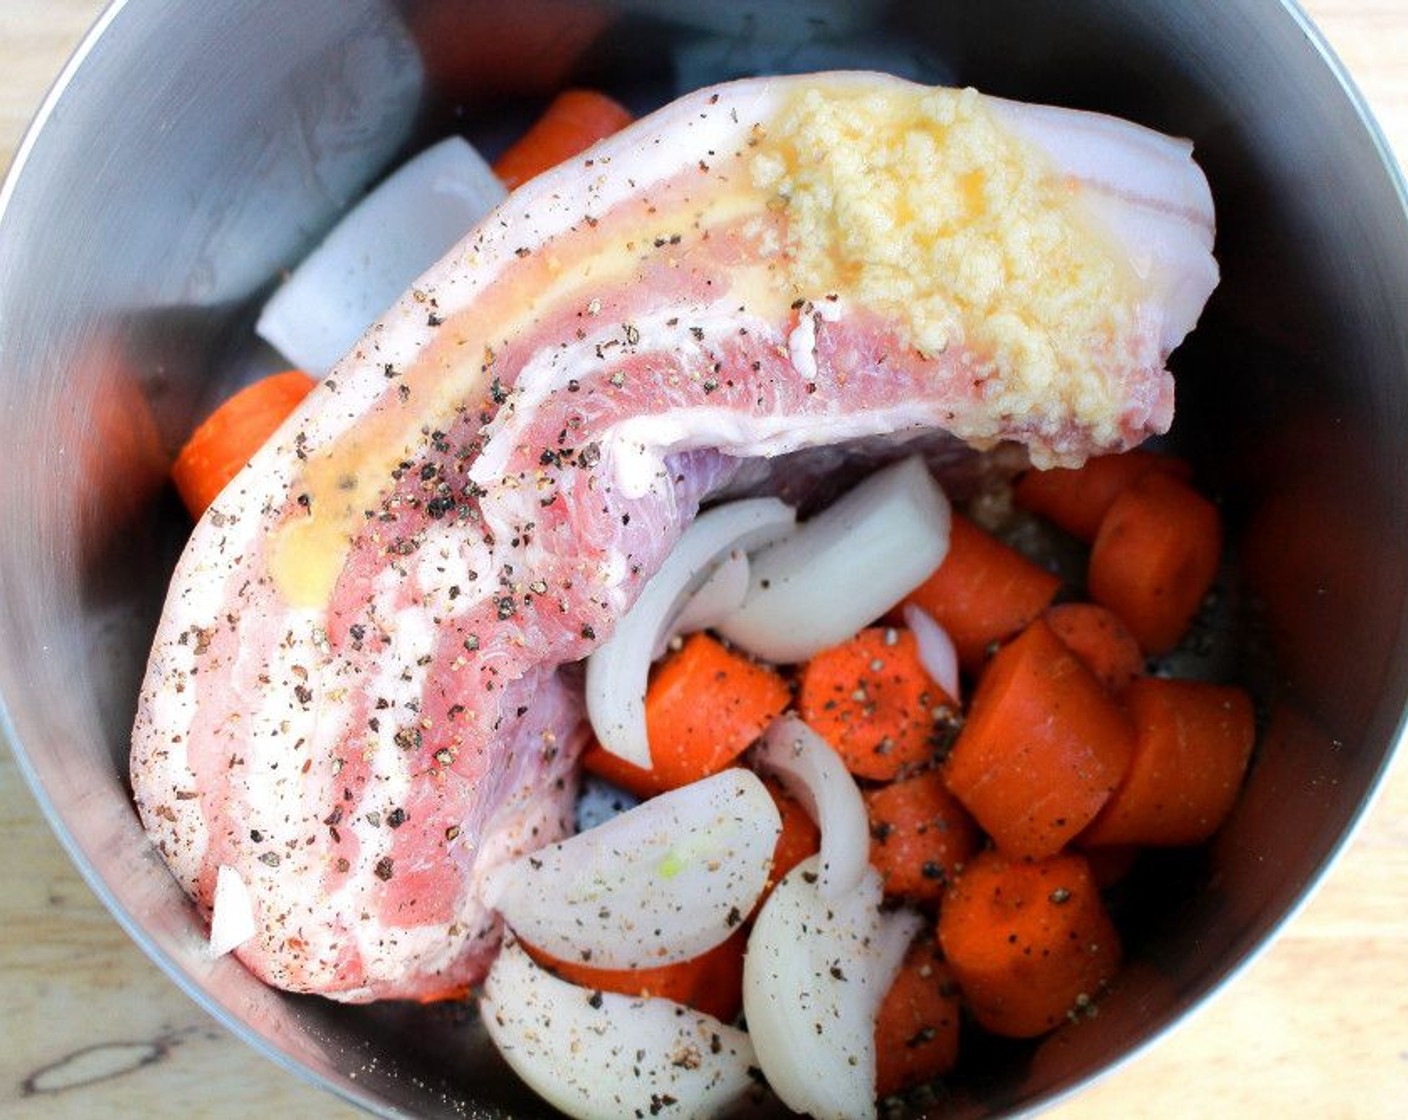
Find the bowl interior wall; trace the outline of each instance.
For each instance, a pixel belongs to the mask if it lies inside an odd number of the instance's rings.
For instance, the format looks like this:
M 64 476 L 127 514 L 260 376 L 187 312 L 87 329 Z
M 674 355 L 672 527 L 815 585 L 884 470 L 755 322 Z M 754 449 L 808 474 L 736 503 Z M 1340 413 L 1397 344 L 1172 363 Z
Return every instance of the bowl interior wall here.
M 375 1109 L 427 1115 L 546 1115 L 546 1110 L 512 1084 L 462 1008 L 348 1008 L 270 993 L 230 960 L 204 960 L 199 922 L 145 840 L 127 799 L 126 744 L 146 649 L 185 523 L 162 479 L 172 450 L 216 393 L 274 361 L 247 340 L 258 298 L 366 184 L 409 146 L 459 127 L 492 152 L 561 84 L 595 83 L 643 111 L 698 77 L 869 64 L 1009 96 L 1104 110 L 1193 138 L 1217 197 L 1223 282 L 1195 336 L 1174 356 L 1180 395 L 1175 440 L 1225 507 L 1234 555 L 1208 663 L 1257 689 L 1265 731 L 1246 793 L 1229 825 L 1205 853 L 1165 857 L 1121 903 L 1129 922 L 1132 966 L 1097 1018 L 1033 1047 L 989 1047 L 973 1054 L 944 1105 L 946 1116 L 1028 1107 L 1070 1088 L 1178 1018 L 1265 940 L 1330 859 L 1389 757 L 1408 692 L 1405 596 L 1408 573 L 1408 455 L 1401 434 L 1408 411 L 1408 317 L 1395 302 L 1408 287 L 1408 227 L 1399 190 L 1359 112 L 1295 16 L 1271 2 L 859 3 L 747 4 L 318 0 L 197 5 L 129 0 L 88 53 L 33 144 L 0 222 L 0 439 L 18 454 L 0 484 L 8 530 L 0 538 L 0 602 L 8 649 L 0 660 L 7 733 L 76 860 L 128 929 L 188 991 L 272 1057 Z

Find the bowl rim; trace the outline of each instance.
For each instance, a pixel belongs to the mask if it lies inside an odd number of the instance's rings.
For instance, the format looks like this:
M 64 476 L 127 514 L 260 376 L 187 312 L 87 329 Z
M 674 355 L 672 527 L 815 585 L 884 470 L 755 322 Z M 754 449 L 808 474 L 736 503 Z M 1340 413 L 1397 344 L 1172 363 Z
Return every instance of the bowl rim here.
M 0 734 L 47 825 L 86 884 L 127 936 L 163 974 L 224 1029 L 287 1073 L 356 1107 L 376 1115 L 395 1116 L 370 1092 L 330 1077 L 286 1053 L 203 989 L 178 961 L 153 941 L 134 915 L 115 896 L 50 798 L 13 722 L 6 699 L 0 695 Z M 1348 823 L 1292 901 L 1259 938 L 1226 966 L 1214 984 L 1161 1026 L 1073 1084 L 1040 1094 L 1011 1116 L 1030 1116 L 1069 1100 L 1134 1063 L 1176 1031 L 1181 1030 L 1263 955 L 1305 908 L 1341 860 L 1382 795 L 1386 777 L 1405 752 L 1404 742 L 1408 740 L 1408 701 L 1407 697 L 1376 769 Z M 1408 230 L 1408 179 L 1365 95 L 1329 41 L 1298 0 L 1271 0 L 1267 8 L 1277 8 L 1293 22 L 1339 87 L 1373 147 L 1402 213 L 1404 226 Z M 0 186 L 0 235 L 14 194 L 45 128 L 57 113 L 88 60 L 122 13 L 144 0 L 111 0 L 81 39 L 47 91 L 24 132 Z

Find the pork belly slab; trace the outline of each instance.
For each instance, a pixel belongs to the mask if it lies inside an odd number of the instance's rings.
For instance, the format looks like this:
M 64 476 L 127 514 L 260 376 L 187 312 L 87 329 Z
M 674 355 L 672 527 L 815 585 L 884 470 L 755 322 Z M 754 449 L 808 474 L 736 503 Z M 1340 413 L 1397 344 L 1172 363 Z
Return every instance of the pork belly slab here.
M 220 867 L 233 869 L 249 888 L 256 933 L 237 950 L 242 962 L 273 986 L 350 1001 L 436 997 L 463 991 L 482 977 L 498 945 L 498 922 L 479 897 L 486 869 L 569 830 L 583 717 L 578 662 L 606 638 L 702 503 L 768 459 L 810 449 L 944 433 L 975 448 L 1020 444 L 1038 465 L 1127 448 L 1170 425 L 1174 390 L 1164 361 L 1194 323 L 1216 281 L 1210 192 L 1186 144 L 1104 116 L 1026 106 L 866 73 L 745 80 L 691 94 L 516 192 L 407 293 L 328 376 L 199 521 L 175 572 L 140 697 L 130 760 L 137 805 L 149 833 L 184 888 L 208 911 Z

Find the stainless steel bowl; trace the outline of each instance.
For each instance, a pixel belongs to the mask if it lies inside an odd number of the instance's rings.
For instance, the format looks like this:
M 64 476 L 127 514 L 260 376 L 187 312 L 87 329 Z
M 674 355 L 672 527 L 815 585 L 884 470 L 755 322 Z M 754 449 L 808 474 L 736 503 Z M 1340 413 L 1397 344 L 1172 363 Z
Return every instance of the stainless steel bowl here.
M 163 480 L 170 453 L 213 396 L 272 359 L 249 341 L 260 293 L 397 154 L 458 127 L 490 147 L 565 80 L 591 81 L 646 109 L 680 81 L 767 69 L 876 64 L 1011 96 L 1103 109 L 1194 138 L 1218 199 L 1223 282 L 1194 338 L 1176 355 L 1180 405 L 1175 437 L 1225 504 L 1236 563 L 1210 653 L 1222 671 L 1256 688 L 1265 732 L 1234 819 L 1204 853 L 1167 859 L 1125 903 L 1132 963 L 1097 1018 L 1033 1046 L 991 1048 L 973 1056 L 934 1116 L 1020 1113 L 1070 1091 L 1156 1036 L 1219 986 L 1269 938 L 1321 876 L 1366 803 L 1402 730 L 1408 687 L 1408 310 L 1408 229 L 1402 185 L 1360 103 L 1296 8 L 1269 0 L 1019 2 L 756 1 L 726 5 L 670 0 L 401 0 L 231 0 L 217 5 L 133 0 L 117 4 L 86 44 L 0 197 L 0 435 L 14 465 L 0 477 L 3 729 L 57 834 L 114 916 L 170 976 L 232 1031 L 287 1068 L 384 1115 L 532 1116 L 547 1112 L 508 1075 L 464 1009 L 342 1006 L 270 992 L 230 960 L 206 961 L 199 922 L 146 840 L 129 803 L 125 761 L 137 681 L 184 521 Z

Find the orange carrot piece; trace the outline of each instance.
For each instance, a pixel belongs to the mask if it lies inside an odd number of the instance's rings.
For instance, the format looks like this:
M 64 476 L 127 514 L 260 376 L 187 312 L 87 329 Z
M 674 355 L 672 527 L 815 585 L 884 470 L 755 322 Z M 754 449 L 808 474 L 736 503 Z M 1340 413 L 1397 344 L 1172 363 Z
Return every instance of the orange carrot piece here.
M 1108 691 L 1116 695 L 1132 680 L 1144 672 L 1144 657 L 1137 641 L 1122 620 L 1110 610 L 1097 604 L 1072 602 L 1053 606 L 1045 612 L 1045 620 L 1060 639 L 1085 664 Z
M 1215 832 L 1232 808 L 1246 771 L 1255 739 L 1254 711 L 1250 697 L 1240 688 L 1192 680 L 1142 678 L 1132 683 L 1121 697 L 1133 719 L 1136 733 L 1133 757 L 1128 772 L 1108 804 L 1079 838 L 1082 844 L 1172 846 L 1201 844 Z
M 958 1059 L 961 1002 L 952 972 L 933 937 L 920 936 L 910 947 L 899 971 L 883 999 L 876 1019 L 877 1097 L 883 1098 L 932 1080 L 952 1070 Z
M 1090 458 L 1081 468 L 1055 468 L 1044 470 L 1029 469 L 1016 480 L 1013 492 L 1014 502 L 1020 507 L 1044 517 L 1065 531 L 1088 544 L 1094 540 L 1101 521 L 1116 497 L 1141 477 L 1151 472 L 1163 472 L 1185 481 L 1192 477 L 1191 466 L 1186 460 L 1141 450 Z
M 646 727 L 652 762 L 651 769 L 641 768 L 608 753 L 597 743 L 589 746 L 583 757 L 584 768 L 644 798 L 703 779 L 726 768 L 785 710 L 791 699 L 789 687 L 779 673 L 727 647 L 703 631 L 689 636 L 680 649 L 661 660 L 650 677 L 645 700 Z
M 1216 577 L 1222 549 L 1221 519 L 1216 507 L 1188 484 L 1164 474 L 1151 473 L 1137 480 L 1114 501 L 1102 522 L 1091 552 L 1087 580 L 1090 596 L 1120 616 L 1148 655 L 1167 653 L 1179 642 Z
M 602 969 L 585 963 L 561 960 L 523 941 L 524 948 L 540 965 L 551 970 L 562 979 L 588 989 L 634 996 L 667 998 L 713 1016 L 724 1022 L 731 1022 L 741 1011 L 744 950 L 746 946 L 746 930 L 741 928 L 718 945 L 697 957 L 666 965 L 636 969 Z
M 772 868 L 769 878 L 769 889 L 799 863 L 820 850 L 820 829 L 799 801 L 786 792 L 776 778 L 764 777 L 763 782 L 777 805 L 782 821 L 782 829 L 774 851 Z
M 634 118 L 629 111 L 605 94 L 590 89 L 567 89 L 558 94 L 549 104 L 537 122 L 499 157 L 492 169 L 509 190 L 572 157 L 631 123 Z
M 473 990 L 473 985 L 459 983 L 451 985 L 445 988 L 429 992 L 415 997 L 415 1002 L 420 1004 L 427 1005 L 444 1002 L 459 1002 L 467 999 Z
M 926 672 L 919 658 L 917 639 L 908 629 L 878 626 L 866 628 L 852 638 L 814 656 L 801 667 L 797 709 L 802 718 L 838 752 L 851 774 L 884 781 L 932 759 L 940 711 L 955 708 L 954 702 Z
M 966 517 L 955 513 L 952 519 L 949 550 L 943 562 L 928 579 L 905 598 L 930 614 L 948 633 L 954 643 L 962 669 L 970 673 L 978 673 L 992 645 L 1015 634 L 1049 605 L 1060 587 L 1060 579 L 1000 541 Z
M 1043 620 L 1037 619 L 1018 637 L 1000 649 L 978 683 L 967 718 L 942 769 L 947 785 L 1001 850 L 1008 855 L 1041 858 L 1055 854 L 1095 817 L 1123 778 L 1133 747 L 1133 728 L 1116 702 Z
M 946 886 L 978 848 L 981 839 L 975 824 L 946 786 L 938 771 L 931 771 L 863 792 L 871 829 L 870 862 L 881 874 L 886 896 L 938 902 Z
M 268 376 L 245 387 L 220 404 L 212 414 L 198 426 L 179 452 L 171 470 L 172 480 L 191 515 L 198 519 L 219 493 L 269 438 L 317 382 L 300 370 L 289 370 Z
M 967 1006 L 976 1021 L 995 1034 L 1021 1038 L 1039 1036 L 1083 1011 L 1117 972 L 1122 954 L 1119 936 L 1105 908 L 1085 858 L 1069 852 L 1038 861 L 1018 860 L 989 849 L 971 861 L 946 894 L 938 917 L 938 938 Z

